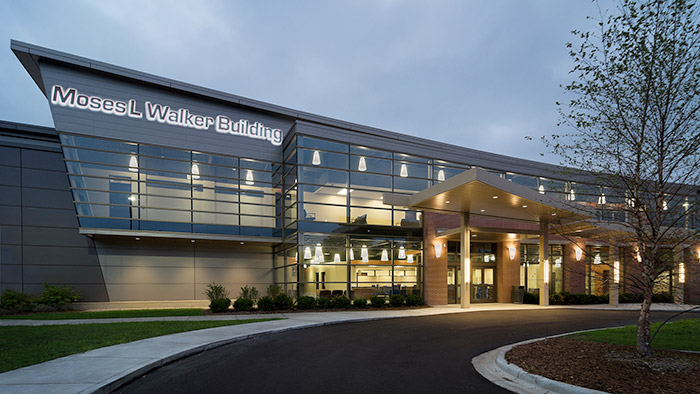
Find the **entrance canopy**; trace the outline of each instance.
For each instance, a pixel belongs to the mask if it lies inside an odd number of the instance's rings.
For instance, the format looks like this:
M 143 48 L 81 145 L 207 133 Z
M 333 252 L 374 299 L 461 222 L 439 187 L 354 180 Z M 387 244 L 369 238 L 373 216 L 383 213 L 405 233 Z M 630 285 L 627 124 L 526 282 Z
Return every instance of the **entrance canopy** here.
M 596 212 L 586 207 L 573 205 L 552 194 L 542 193 L 504 179 L 481 168 L 473 168 L 454 177 L 409 196 L 392 193 L 384 193 L 383 203 L 416 209 L 449 213 L 456 213 L 533 222 L 556 222 L 561 224 L 574 223 L 594 216 Z

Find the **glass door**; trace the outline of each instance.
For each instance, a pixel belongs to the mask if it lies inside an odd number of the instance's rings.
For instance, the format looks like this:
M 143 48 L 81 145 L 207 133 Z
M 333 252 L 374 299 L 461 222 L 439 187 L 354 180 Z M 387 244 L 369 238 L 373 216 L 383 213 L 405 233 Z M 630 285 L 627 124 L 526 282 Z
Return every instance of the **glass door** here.
M 461 272 L 460 267 L 456 266 L 448 266 L 447 276 L 448 296 L 448 304 L 457 304 L 461 302 L 460 286 L 461 280 Z
M 489 267 L 472 267 L 471 298 L 471 302 L 477 303 L 486 302 L 496 302 L 495 296 L 494 275 L 495 268 Z

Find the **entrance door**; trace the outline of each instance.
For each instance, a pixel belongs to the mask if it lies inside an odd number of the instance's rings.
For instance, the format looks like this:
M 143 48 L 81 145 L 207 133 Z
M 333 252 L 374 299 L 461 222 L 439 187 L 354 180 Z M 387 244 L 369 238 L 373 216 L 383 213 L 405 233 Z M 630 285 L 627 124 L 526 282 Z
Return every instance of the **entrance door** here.
M 494 272 L 494 268 L 480 267 L 472 267 L 471 298 L 471 302 L 477 303 L 484 302 L 495 302 Z
M 449 266 L 447 274 L 448 296 L 448 304 L 457 304 L 461 302 L 461 285 L 460 287 L 461 279 L 461 271 L 460 267 L 456 266 Z

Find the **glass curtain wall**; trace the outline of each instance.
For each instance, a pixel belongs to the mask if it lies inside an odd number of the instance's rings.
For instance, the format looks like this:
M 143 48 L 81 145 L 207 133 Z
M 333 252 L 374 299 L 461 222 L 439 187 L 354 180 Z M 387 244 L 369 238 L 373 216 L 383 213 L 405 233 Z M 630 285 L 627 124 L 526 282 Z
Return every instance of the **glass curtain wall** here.
M 520 276 L 520 285 L 524 287 L 528 292 L 539 292 L 539 244 L 520 244 L 521 255 Z M 549 245 L 550 283 L 550 294 L 564 291 L 564 274 L 565 264 L 563 256 L 563 245 Z
M 273 170 L 278 164 L 242 158 L 89 137 L 61 134 L 61 143 L 80 226 L 86 228 L 203 233 L 233 235 L 273 236 L 276 226 L 276 190 L 273 186 Z

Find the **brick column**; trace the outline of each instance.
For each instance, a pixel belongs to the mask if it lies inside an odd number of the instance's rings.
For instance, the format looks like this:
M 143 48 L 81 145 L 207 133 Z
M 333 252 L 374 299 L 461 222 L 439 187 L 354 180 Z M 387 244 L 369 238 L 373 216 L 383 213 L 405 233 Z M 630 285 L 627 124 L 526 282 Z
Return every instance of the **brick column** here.
M 693 304 L 700 303 L 700 262 L 698 254 L 700 250 L 697 245 L 686 249 L 686 253 L 684 255 L 684 259 L 686 275 L 684 290 L 684 299 L 686 303 Z
M 443 305 L 448 303 L 447 282 L 447 252 L 446 241 L 441 239 L 436 239 L 436 229 L 448 229 L 458 227 L 460 222 L 460 215 L 443 214 L 432 212 L 424 212 L 424 268 L 423 266 L 425 283 L 424 294 L 426 304 L 431 305 Z M 434 244 L 437 243 L 443 244 L 442 253 L 438 259 L 435 255 Z
M 498 243 L 498 257 L 496 271 L 497 302 L 502 303 L 508 303 L 512 302 L 512 286 L 520 286 L 520 244 L 519 240 L 513 240 Z M 509 253 L 509 247 L 515 247 L 515 258 L 511 261 Z
M 585 264 L 586 258 L 583 251 L 586 247 L 580 241 L 578 246 L 582 249 L 580 261 L 576 259 L 576 253 L 577 245 L 573 244 L 564 245 L 564 260 L 563 264 L 564 286 L 565 291 L 572 293 L 585 293 Z
M 540 223 L 539 250 L 539 295 L 540 299 L 539 306 L 549 306 L 549 281 L 551 277 L 549 255 L 549 223 L 542 221 Z

